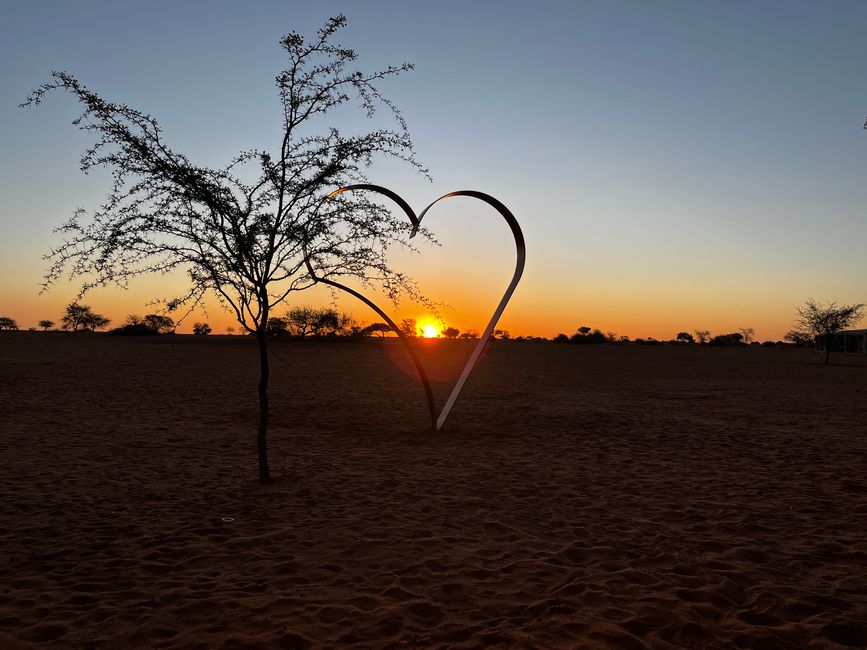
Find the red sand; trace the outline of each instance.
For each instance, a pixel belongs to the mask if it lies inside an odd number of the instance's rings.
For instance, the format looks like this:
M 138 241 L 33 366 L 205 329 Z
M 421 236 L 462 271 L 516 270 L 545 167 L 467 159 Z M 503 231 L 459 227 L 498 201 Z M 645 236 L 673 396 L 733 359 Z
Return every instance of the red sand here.
M 218 337 L 124 338 L 15 333 L 0 335 L 0 647 L 11 648 L 47 641 L 61 647 L 534 647 L 820 648 L 867 644 L 867 359 L 846 357 L 825 368 L 814 351 L 496 343 L 472 378 L 443 433 L 429 433 L 420 385 L 393 364 L 395 342 L 358 344 L 276 344 L 273 356 L 271 458 L 277 481 L 268 487 L 255 484 L 256 354 L 251 339 Z M 453 373 L 470 347 L 435 341 L 426 356 L 439 377 Z

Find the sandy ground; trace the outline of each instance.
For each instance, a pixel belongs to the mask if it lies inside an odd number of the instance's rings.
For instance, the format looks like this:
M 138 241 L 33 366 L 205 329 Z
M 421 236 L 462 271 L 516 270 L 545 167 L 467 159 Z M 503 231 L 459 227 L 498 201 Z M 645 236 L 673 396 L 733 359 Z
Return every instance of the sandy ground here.
M 816 353 L 796 350 L 565 346 L 501 342 L 491 347 L 442 434 L 429 433 L 421 390 L 395 344 L 276 344 L 274 352 L 271 460 L 278 479 L 269 487 L 255 484 L 256 357 L 253 341 L 239 337 L 168 337 L 135 339 L 32 333 L 0 334 L 0 648 L 46 643 L 64 647 L 456 647 L 769 648 L 867 646 L 867 359 L 847 357 L 826 368 Z M 442 399 L 469 346 L 437 341 L 424 352 Z

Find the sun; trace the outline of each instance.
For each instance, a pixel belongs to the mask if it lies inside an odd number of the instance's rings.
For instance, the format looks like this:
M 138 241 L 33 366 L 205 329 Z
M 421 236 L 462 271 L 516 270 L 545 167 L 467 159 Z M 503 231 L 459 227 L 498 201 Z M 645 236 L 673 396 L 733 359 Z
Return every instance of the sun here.
M 437 338 L 439 335 L 439 329 L 437 326 L 428 324 L 421 327 L 421 333 L 424 338 Z

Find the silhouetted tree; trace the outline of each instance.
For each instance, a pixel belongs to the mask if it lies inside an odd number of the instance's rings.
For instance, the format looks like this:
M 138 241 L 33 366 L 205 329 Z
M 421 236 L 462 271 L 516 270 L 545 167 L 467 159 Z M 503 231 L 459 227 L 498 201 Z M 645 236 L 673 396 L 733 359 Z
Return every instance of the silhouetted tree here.
M 684 343 L 694 343 L 695 341 L 694 337 L 690 333 L 686 332 L 679 332 L 676 336 L 676 341 Z
M 710 339 L 710 330 L 694 330 L 695 338 L 699 344 L 706 344 Z
M 510 338 L 510 332 L 507 330 L 499 329 L 495 329 L 492 335 L 492 339 L 496 339 L 509 340 Z
M 387 323 L 381 322 L 376 322 L 362 329 L 361 333 L 365 336 L 369 336 L 376 333 L 380 338 L 383 338 L 392 331 L 391 327 Z
M 792 329 L 784 335 L 784 340 L 793 344 L 798 348 L 809 345 L 814 343 L 814 336 L 809 332 L 802 331 L 797 329 Z
M 811 299 L 806 301 L 805 306 L 796 308 L 798 316 L 795 323 L 800 330 L 808 332 L 818 340 L 823 338 L 825 346 L 825 364 L 828 364 L 834 336 L 862 319 L 864 304 L 842 305 L 838 307 L 835 301 L 822 305 Z
M 225 328 L 225 333 L 228 335 L 234 335 L 236 331 L 235 327 L 230 325 Z
M 4 316 L 0 318 L 0 330 L 17 330 L 19 329 L 16 321 L 10 317 Z
M 417 320 L 409 318 L 407 319 L 403 319 L 399 327 L 401 331 L 405 336 L 410 337 L 417 337 L 418 333 Z
M 441 332 L 444 336 L 452 340 L 456 339 L 459 336 L 460 332 L 459 330 L 453 327 L 447 327 Z
M 142 320 L 143 324 L 161 334 L 166 334 L 173 333 L 175 328 L 175 321 L 170 317 L 165 315 L 155 314 L 146 314 Z
M 754 339 L 755 335 L 755 330 L 751 327 L 744 327 L 737 330 L 742 336 L 744 344 L 751 344 Z
M 743 339 L 743 334 L 739 333 L 732 333 L 719 335 L 715 336 L 709 341 L 709 345 L 714 346 L 733 346 L 740 345 Z
M 195 322 L 193 326 L 193 334 L 201 336 L 209 335 L 212 331 L 212 329 L 208 323 L 204 322 Z
M 281 137 L 276 151 L 250 150 L 240 153 L 227 167 L 215 169 L 200 166 L 169 147 L 155 118 L 121 103 L 107 101 L 65 72 L 52 72 L 52 80 L 34 91 L 23 105 L 39 105 L 52 90 L 65 90 L 80 102 L 82 111 L 73 123 L 97 138 L 80 160 L 83 172 L 104 166 L 112 171 L 113 184 L 105 203 L 89 217 L 80 209 L 62 229 L 68 240 L 47 255 L 51 265 L 45 280 L 45 289 L 67 272 L 83 279 L 79 298 L 93 287 L 114 284 L 124 287 L 130 278 L 147 273 L 186 273 L 190 281 L 188 291 L 165 302 L 169 310 L 197 304 L 211 291 L 258 342 L 260 369 L 258 387 L 259 415 L 257 443 L 260 482 L 270 480 L 267 451 L 269 362 L 267 324 L 273 310 L 293 292 L 316 284 L 306 271 L 308 261 L 322 279 L 354 278 L 379 285 L 392 300 L 403 294 L 422 299 L 412 279 L 390 267 L 388 253 L 395 242 L 409 246 L 410 224 L 362 192 L 343 194 L 323 203 L 335 188 L 366 181 L 365 171 L 379 155 L 400 160 L 426 174 L 415 159 L 411 139 L 400 112 L 379 90 L 380 81 L 413 68 L 408 63 L 368 73 L 355 69 L 357 53 L 332 42 L 335 34 L 346 22 L 343 16 L 330 19 L 309 42 L 293 31 L 279 42 L 288 59 L 287 67 L 275 77 L 281 105 Z M 371 118 L 383 106 L 394 119 L 395 128 L 380 127 L 365 133 L 345 135 L 335 128 L 315 129 L 318 118 L 353 101 Z
M 558 343 L 568 343 L 569 341 L 569 337 L 565 333 L 561 333 L 554 337 L 553 342 Z
M 47 320 L 40 320 L 38 323 L 39 327 L 43 327 L 43 331 L 46 331 L 55 325 L 54 321 L 45 319 Z
M 312 307 L 306 306 L 295 306 L 286 311 L 286 321 L 291 334 L 298 337 L 303 338 L 312 333 L 316 321 L 319 316 L 318 310 Z
M 598 329 L 591 330 L 589 327 L 581 327 L 570 339 L 570 343 L 577 344 L 598 344 L 605 343 L 607 340 L 604 334 Z
M 583 327 L 579 327 L 577 331 L 582 335 L 586 336 L 587 335 L 591 332 L 591 328 L 586 326 L 581 326 Z
M 281 337 L 289 334 L 287 319 L 279 317 L 271 317 L 267 320 L 266 331 L 267 336 L 272 337 Z
M 93 312 L 89 306 L 76 303 L 70 303 L 66 307 L 63 315 L 61 319 L 61 327 L 74 333 L 80 330 L 88 329 L 92 331 L 103 328 L 111 322 L 108 318 Z
M 466 330 L 466 331 L 459 335 L 459 338 L 466 341 L 475 340 L 479 339 L 480 335 L 478 331 L 474 329 Z

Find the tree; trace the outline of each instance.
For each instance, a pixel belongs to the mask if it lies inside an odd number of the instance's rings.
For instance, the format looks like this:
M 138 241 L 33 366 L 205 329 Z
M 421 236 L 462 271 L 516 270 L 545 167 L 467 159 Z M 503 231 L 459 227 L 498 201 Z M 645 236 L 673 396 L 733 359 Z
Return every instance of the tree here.
M 694 337 L 690 333 L 686 332 L 679 332 L 676 336 L 675 340 L 679 342 L 686 343 L 694 343 L 695 341 Z
M 478 330 L 472 329 L 467 330 L 459 336 L 460 339 L 468 341 L 473 340 L 478 340 L 480 336 Z
M 201 336 L 208 335 L 212 332 L 212 329 L 207 322 L 195 322 L 193 326 L 193 334 Z
M 583 326 L 578 328 L 577 332 L 584 336 L 588 335 L 591 331 L 591 327 Z
M 55 325 L 54 321 L 46 319 L 44 320 L 40 320 L 38 323 L 39 327 L 43 327 L 43 331 L 46 331 Z
M 101 315 L 94 313 L 89 306 L 73 302 L 67 305 L 61 320 L 61 327 L 74 333 L 87 329 L 94 331 L 108 325 L 112 321 Z
M 706 344 L 710 339 L 710 330 L 695 330 L 694 332 L 695 336 L 695 340 L 700 344 Z
M 830 354 L 834 336 L 862 319 L 864 304 L 842 305 L 838 307 L 836 302 L 830 302 L 822 305 L 811 299 L 806 301 L 805 306 L 795 308 L 798 316 L 795 322 L 796 327 L 801 331 L 808 332 L 817 340 L 824 339 L 825 351 L 825 364 L 829 364 Z
M 289 331 L 292 335 L 303 339 L 313 331 L 313 326 L 318 317 L 318 310 L 312 307 L 306 306 L 297 306 L 287 310 L 285 317 Z
M 225 329 L 226 335 L 234 335 L 236 331 L 234 326 L 228 325 Z
M 0 319 L 0 330 L 17 330 L 19 329 L 15 320 L 10 317 L 6 316 L 2 316 Z
M 568 343 L 569 341 L 569 336 L 564 333 L 559 333 L 555 338 L 554 336 L 553 342 L 558 343 Z
M 257 340 L 259 360 L 257 450 L 260 482 L 269 482 L 267 435 L 268 426 L 269 344 L 266 327 L 274 309 L 292 293 L 313 286 L 317 279 L 307 272 L 308 263 L 319 279 L 354 278 L 364 283 L 377 283 L 394 302 L 402 294 L 424 300 L 412 279 L 391 267 L 388 253 L 396 243 L 409 247 L 412 225 L 363 193 L 346 193 L 327 200 L 336 188 L 366 181 L 365 171 L 380 157 L 391 157 L 427 174 L 415 158 L 412 142 L 401 113 L 379 90 L 380 81 L 412 69 L 408 63 L 367 73 L 355 68 L 357 53 L 332 41 L 347 20 L 340 16 L 328 20 L 310 41 L 293 31 L 279 42 L 289 61 L 275 79 L 281 105 L 281 138 L 275 151 L 250 150 L 239 153 L 226 167 L 213 169 L 197 165 L 168 146 L 156 118 L 123 104 L 107 101 L 66 72 L 53 72 L 51 80 L 34 91 L 22 105 L 39 105 L 52 90 L 68 91 L 83 107 L 74 124 L 96 137 L 96 143 L 83 154 L 80 167 L 86 172 L 102 166 L 111 170 L 113 181 L 106 201 L 90 215 L 80 209 L 61 229 L 68 239 L 46 257 L 51 263 L 43 286 L 47 288 L 66 273 L 83 278 L 80 297 L 93 287 L 114 284 L 125 287 L 129 279 L 147 273 L 187 273 L 189 289 L 164 302 L 170 312 L 185 304 L 190 310 L 211 292 Z M 395 124 L 347 136 L 336 128 L 315 129 L 326 114 L 353 101 L 371 118 L 384 107 Z
M 384 338 L 388 334 L 392 332 L 391 326 L 383 322 L 376 322 L 369 325 L 361 330 L 361 334 L 364 336 L 369 336 L 376 333 L 380 338 Z
M 159 334 L 166 334 L 173 333 L 175 329 L 175 321 L 170 317 L 165 315 L 155 314 L 146 314 L 142 320 L 143 324 L 157 332 Z
M 404 319 L 401 321 L 400 328 L 401 332 L 406 336 L 412 338 L 417 337 L 418 333 L 417 321 L 414 319 L 408 318 L 410 319 Z
M 743 327 L 738 330 L 742 337 L 744 343 L 748 345 L 754 340 L 755 334 L 754 328 L 750 327 Z
M 289 333 L 287 321 L 285 318 L 276 317 L 272 317 L 268 319 L 266 327 L 266 335 L 272 337 L 280 337 L 288 335 Z
M 798 348 L 812 344 L 814 342 L 814 338 L 811 333 L 796 329 L 788 331 L 784 336 L 784 340 L 793 344 Z
M 447 327 L 441 332 L 444 336 L 452 340 L 456 339 L 459 336 L 460 332 L 459 330 L 453 327 Z

